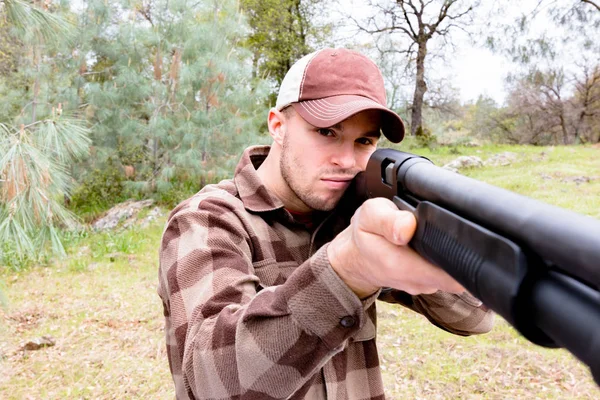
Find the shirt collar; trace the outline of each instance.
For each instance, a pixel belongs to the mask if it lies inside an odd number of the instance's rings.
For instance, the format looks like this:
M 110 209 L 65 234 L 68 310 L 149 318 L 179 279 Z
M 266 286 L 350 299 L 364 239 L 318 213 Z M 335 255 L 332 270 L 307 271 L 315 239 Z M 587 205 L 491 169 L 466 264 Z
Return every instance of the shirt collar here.
M 246 209 L 255 212 L 265 212 L 283 208 L 283 203 L 274 195 L 269 192 L 260 179 L 256 170 L 263 163 L 269 152 L 271 146 L 251 146 L 244 151 L 234 173 L 234 182 L 240 197 Z

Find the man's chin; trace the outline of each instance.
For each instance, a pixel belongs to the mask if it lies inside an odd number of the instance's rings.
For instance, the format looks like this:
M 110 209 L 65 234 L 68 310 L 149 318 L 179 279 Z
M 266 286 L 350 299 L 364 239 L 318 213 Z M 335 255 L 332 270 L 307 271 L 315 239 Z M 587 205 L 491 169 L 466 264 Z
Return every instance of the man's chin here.
M 305 202 L 310 208 L 316 211 L 321 211 L 326 212 L 331 211 L 337 206 L 340 201 L 342 196 L 341 195 L 337 198 L 321 199 L 311 199 Z

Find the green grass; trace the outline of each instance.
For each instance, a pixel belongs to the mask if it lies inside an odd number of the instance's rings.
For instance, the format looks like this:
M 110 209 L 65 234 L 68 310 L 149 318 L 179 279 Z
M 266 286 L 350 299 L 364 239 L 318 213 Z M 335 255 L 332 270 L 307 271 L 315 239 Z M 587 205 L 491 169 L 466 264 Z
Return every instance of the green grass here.
M 594 399 L 600 397 L 600 389 L 595 385 L 587 368 L 563 349 L 545 349 L 529 343 L 501 318 L 497 317 L 494 329 L 489 334 L 473 337 L 459 338 L 434 327 L 421 316 L 412 312 L 392 305 L 379 303 L 379 323 L 378 342 L 383 368 L 383 376 L 388 398 L 395 399 L 581 399 Z
M 7 305 L 0 309 L 0 399 L 172 399 L 174 395 L 164 345 L 162 306 L 156 293 L 158 245 L 165 216 L 146 227 L 135 225 L 129 229 L 107 233 L 89 233 L 67 236 L 66 244 L 68 259 L 51 261 L 45 266 L 16 271 L 5 268 L 0 273 Z M 389 399 L 600 399 L 600 390 L 594 383 L 587 368 L 564 350 L 549 350 L 531 344 L 521 337 L 502 318 L 497 318 L 494 330 L 486 335 L 464 338 L 454 336 L 434 327 L 421 316 L 400 307 L 380 303 L 378 341 L 386 391 Z M 487 146 L 478 148 L 440 148 L 433 152 L 426 149 L 409 150 L 429 157 L 439 166 L 460 155 L 476 155 L 485 160 L 496 152 L 511 151 L 519 154 L 519 160 L 511 166 L 473 169 L 461 173 L 596 217 L 600 208 L 600 179 L 578 184 L 563 179 L 572 176 L 600 176 L 600 149 L 585 147 L 548 148 L 505 146 Z M 44 335 L 53 336 L 57 345 L 36 351 L 24 352 L 20 349 L 24 343 Z M 547 155 L 538 160 L 542 151 Z
M 113 235 L 106 233 L 95 233 L 79 240 L 69 259 L 48 267 L 7 274 L 2 277 L 7 283 L 8 306 L 0 312 L 0 357 L 4 371 L 0 376 L 0 399 L 54 399 L 77 398 L 111 399 L 118 398 L 172 398 L 172 386 L 164 349 L 162 307 L 156 291 L 157 271 L 157 247 L 165 218 L 146 228 L 127 230 Z M 23 343 L 47 334 L 56 339 L 56 346 L 26 353 L 19 349 Z

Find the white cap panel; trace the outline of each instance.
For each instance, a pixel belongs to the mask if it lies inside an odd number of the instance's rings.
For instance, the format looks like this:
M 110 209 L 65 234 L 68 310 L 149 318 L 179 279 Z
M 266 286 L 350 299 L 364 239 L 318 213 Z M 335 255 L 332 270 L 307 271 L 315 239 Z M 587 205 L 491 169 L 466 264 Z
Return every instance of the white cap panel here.
M 280 87 L 275 107 L 279 110 L 294 102 L 298 102 L 300 95 L 305 72 L 310 62 L 319 52 L 320 50 L 309 54 L 303 57 L 292 66 L 285 76 Z

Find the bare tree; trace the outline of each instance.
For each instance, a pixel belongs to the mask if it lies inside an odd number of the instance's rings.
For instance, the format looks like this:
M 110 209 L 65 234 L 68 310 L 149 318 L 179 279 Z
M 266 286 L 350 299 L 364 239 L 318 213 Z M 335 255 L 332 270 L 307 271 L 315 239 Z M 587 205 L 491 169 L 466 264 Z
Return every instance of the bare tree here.
M 405 55 L 410 65 L 414 65 L 415 84 L 411 109 L 411 134 L 415 135 L 422 126 L 422 110 L 424 103 L 424 97 L 428 89 L 426 81 L 426 66 L 428 57 L 430 41 L 437 36 L 448 42 L 451 31 L 457 29 L 466 30 L 476 2 L 460 0 L 404 0 L 388 1 L 369 0 L 368 4 L 375 13 L 363 20 L 353 18 L 354 23 L 360 30 L 369 34 L 387 36 L 397 36 L 399 41 L 389 45 L 390 41 L 384 40 L 388 45 L 380 48 L 380 42 L 376 41 L 379 52 L 383 55 L 396 53 Z
M 501 23 L 490 30 L 486 43 L 491 50 L 505 55 L 514 61 L 525 66 L 544 64 L 556 64 L 562 62 L 566 57 L 595 56 L 600 52 L 600 43 L 597 39 L 600 26 L 600 2 L 588 0 L 538 0 L 534 3 L 526 5 L 520 0 L 506 0 L 496 9 L 501 14 L 506 13 L 508 9 L 520 9 L 520 13 L 514 19 L 507 23 Z M 534 24 L 542 21 L 544 28 L 540 29 L 541 24 Z
M 535 69 L 519 79 L 513 87 L 509 95 L 507 114 L 512 117 L 516 117 L 518 122 L 511 137 L 520 143 L 543 144 L 549 143 L 558 144 L 569 144 L 585 142 L 590 142 L 594 143 L 600 141 L 600 65 L 590 66 L 582 63 L 578 72 L 567 74 L 561 69 L 554 69 L 544 72 Z
M 585 64 L 582 68 L 582 74 L 575 78 L 575 94 L 573 98 L 576 112 L 574 126 L 574 135 L 575 143 L 584 142 L 596 142 L 600 141 L 600 65 L 591 68 Z

